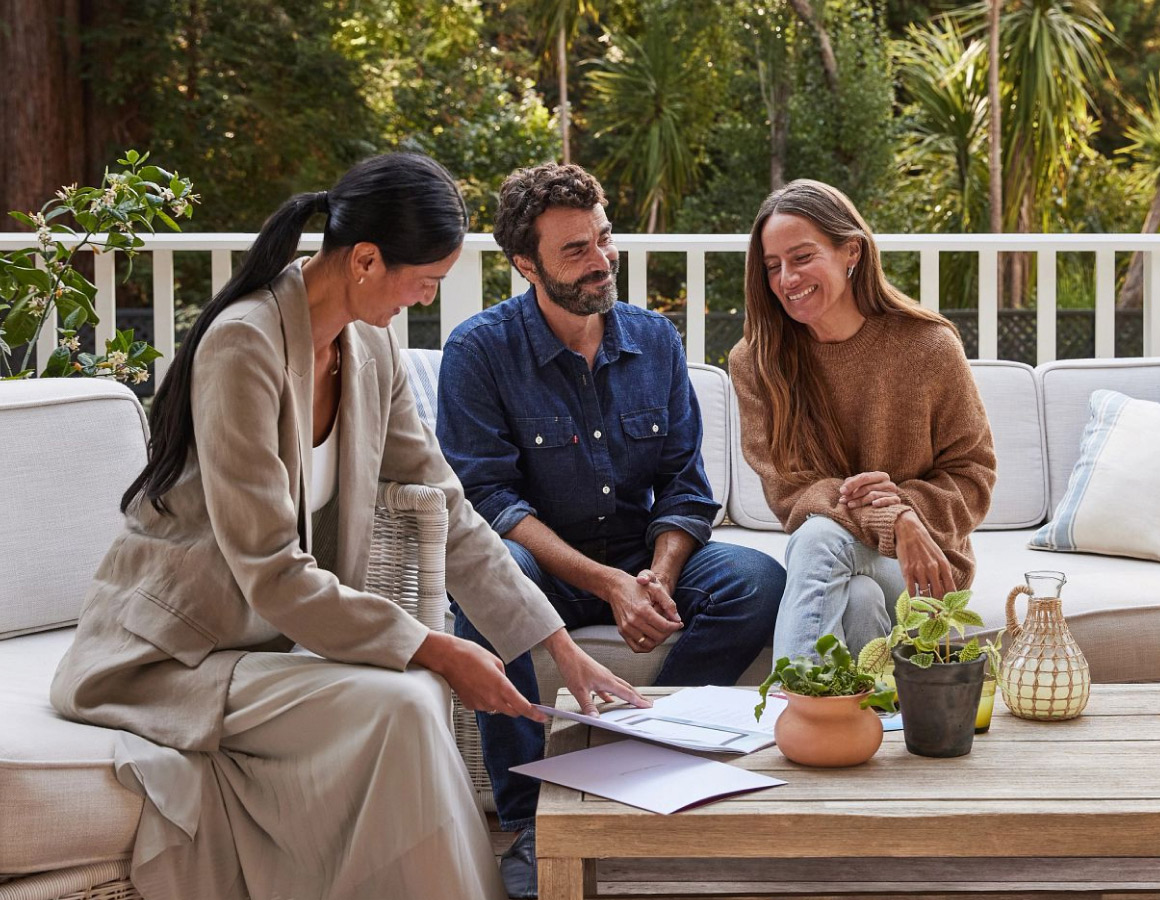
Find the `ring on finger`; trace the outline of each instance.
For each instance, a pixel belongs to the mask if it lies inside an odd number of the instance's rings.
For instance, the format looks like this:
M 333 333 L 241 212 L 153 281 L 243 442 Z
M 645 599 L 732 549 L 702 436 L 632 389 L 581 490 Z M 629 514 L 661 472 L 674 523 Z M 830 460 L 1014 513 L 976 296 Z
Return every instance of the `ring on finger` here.
M 637 644 L 643 644 L 645 643 L 647 639 L 646 635 L 642 634 L 637 640 Z

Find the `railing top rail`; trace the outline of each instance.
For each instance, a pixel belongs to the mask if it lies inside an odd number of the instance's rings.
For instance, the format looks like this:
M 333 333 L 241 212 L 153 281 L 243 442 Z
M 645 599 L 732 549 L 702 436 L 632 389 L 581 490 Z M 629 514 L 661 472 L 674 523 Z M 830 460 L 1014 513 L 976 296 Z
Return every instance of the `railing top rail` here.
M 1160 234 L 1116 234 L 911 234 L 878 234 L 875 239 L 883 251 L 905 251 L 976 252 L 990 250 L 1004 252 L 1053 250 L 1057 252 L 1089 252 L 1108 249 L 1124 252 L 1160 250 Z M 745 234 L 616 234 L 615 241 L 621 249 L 654 252 L 744 252 L 748 246 L 749 236 Z M 156 250 L 191 251 L 245 251 L 257 236 L 251 233 L 182 233 L 142 235 L 145 252 Z M 0 232 L 0 251 L 8 251 L 27 247 L 35 243 L 35 236 L 28 232 Z M 466 236 L 465 249 L 479 251 L 499 251 L 490 233 L 473 233 Z M 299 246 L 305 251 L 318 250 L 322 243 L 322 233 L 305 233 Z M 61 237 L 67 246 L 76 240 Z

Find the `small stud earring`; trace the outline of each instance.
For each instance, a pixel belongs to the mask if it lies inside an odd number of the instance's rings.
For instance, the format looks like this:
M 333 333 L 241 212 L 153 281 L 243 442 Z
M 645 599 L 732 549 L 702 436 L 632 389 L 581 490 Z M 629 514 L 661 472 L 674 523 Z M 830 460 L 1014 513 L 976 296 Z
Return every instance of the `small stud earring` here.
M 847 277 L 849 280 L 852 276 L 855 270 L 855 265 L 850 265 L 847 270 Z
M 365 279 L 364 277 L 360 277 L 360 278 L 357 283 L 360 285 L 364 283 Z M 852 271 L 852 267 L 851 270 L 849 271 Z

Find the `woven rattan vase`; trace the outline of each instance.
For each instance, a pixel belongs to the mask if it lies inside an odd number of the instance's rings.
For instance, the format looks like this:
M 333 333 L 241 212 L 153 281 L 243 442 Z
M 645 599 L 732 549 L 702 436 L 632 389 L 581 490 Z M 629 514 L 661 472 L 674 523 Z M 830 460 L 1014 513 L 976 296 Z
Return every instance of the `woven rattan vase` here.
M 1015 587 L 1008 596 L 1006 608 L 1007 628 L 1012 640 L 1001 665 L 997 681 L 1005 702 L 1013 714 L 1022 718 L 1040 720 L 1062 720 L 1077 717 L 1087 705 L 1090 689 L 1090 670 L 1084 655 L 1072 636 L 1061 612 L 1060 592 L 1067 578 L 1060 572 L 1038 571 L 1025 574 L 1027 585 Z M 1028 614 L 1022 626 L 1016 621 L 1015 602 L 1020 594 L 1028 595 Z

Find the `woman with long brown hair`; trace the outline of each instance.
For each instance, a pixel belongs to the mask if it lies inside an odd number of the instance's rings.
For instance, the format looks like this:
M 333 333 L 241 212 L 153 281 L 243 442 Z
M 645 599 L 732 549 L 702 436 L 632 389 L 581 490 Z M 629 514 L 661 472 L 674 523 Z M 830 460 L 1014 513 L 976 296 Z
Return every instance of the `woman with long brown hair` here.
M 774 657 L 814 656 L 817 637 L 834 632 L 855 650 L 890 629 L 894 599 L 905 589 L 937 597 L 970 584 L 975 563 L 968 536 L 986 515 L 995 478 L 995 458 L 988 422 L 957 333 L 945 318 L 919 306 L 886 281 L 871 231 L 846 195 L 823 183 L 802 179 L 772 193 L 761 206 L 753 227 L 746 262 L 746 320 L 744 337 L 730 353 L 730 373 L 738 396 L 744 457 L 760 476 L 767 502 L 791 536 L 786 553 L 787 582 L 774 637 Z

